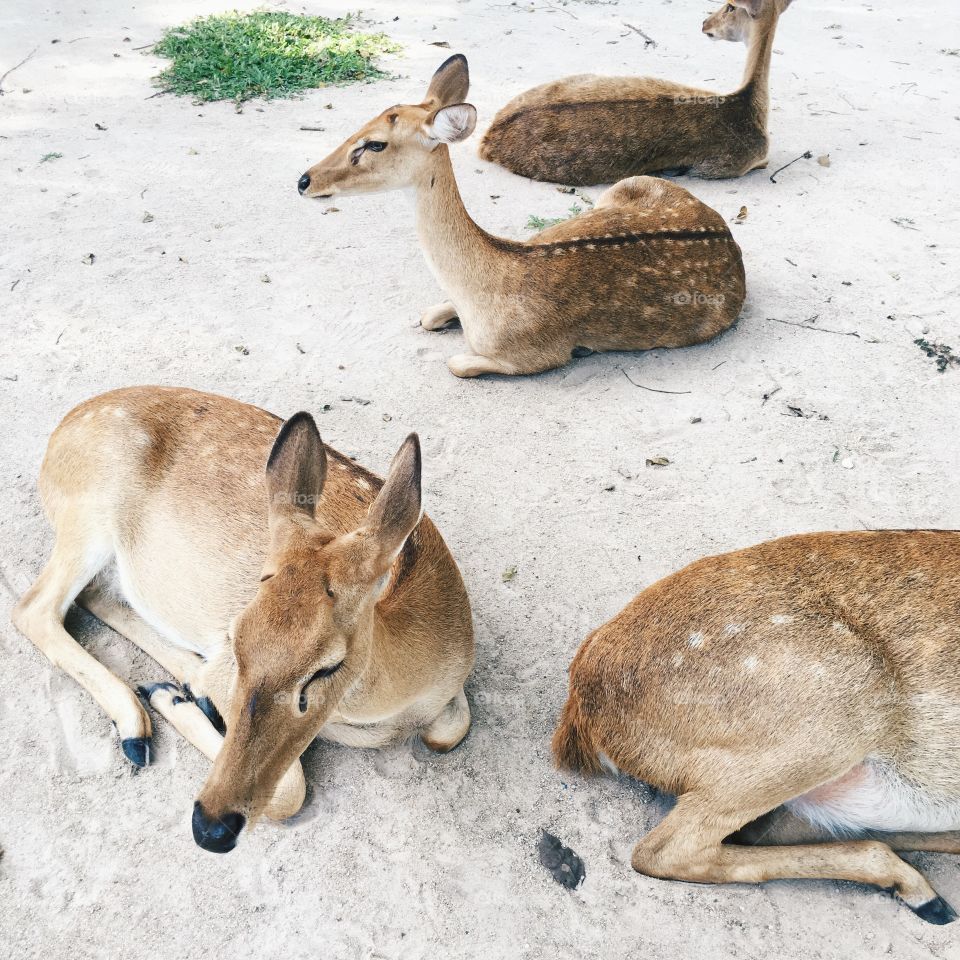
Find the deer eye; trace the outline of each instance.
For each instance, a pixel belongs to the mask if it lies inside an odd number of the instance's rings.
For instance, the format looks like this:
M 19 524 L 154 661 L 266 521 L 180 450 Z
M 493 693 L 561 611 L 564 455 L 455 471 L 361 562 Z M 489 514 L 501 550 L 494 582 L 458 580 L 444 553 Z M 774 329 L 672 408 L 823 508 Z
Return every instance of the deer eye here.
M 365 143 L 365 148 L 378 153 L 383 151 L 389 145 L 385 142 L 377 141 L 369 141 Z
M 298 705 L 300 713 L 305 713 L 308 705 L 308 689 L 313 682 L 320 679 L 328 678 L 338 671 L 342 666 L 344 661 L 340 661 L 339 663 L 316 671 L 304 685 L 301 690 L 298 701 Z

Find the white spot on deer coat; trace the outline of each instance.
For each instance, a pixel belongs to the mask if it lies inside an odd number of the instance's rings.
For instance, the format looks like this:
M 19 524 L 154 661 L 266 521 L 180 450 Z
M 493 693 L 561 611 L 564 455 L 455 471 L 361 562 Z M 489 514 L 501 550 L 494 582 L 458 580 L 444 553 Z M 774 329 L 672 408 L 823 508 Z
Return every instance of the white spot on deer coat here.
M 758 658 L 754 656 L 749 656 L 743 661 L 743 665 L 746 670 L 753 673 L 757 668 L 759 664 Z
M 690 647 L 695 649 L 701 647 L 704 641 L 704 637 L 702 633 L 698 632 L 692 632 L 688 638 L 688 644 Z
M 784 614 L 780 614 L 778 615 L 774 615 L 770 617 L 770 623 L 777 625 L 786 625 L 793 622 L 793 616 Z

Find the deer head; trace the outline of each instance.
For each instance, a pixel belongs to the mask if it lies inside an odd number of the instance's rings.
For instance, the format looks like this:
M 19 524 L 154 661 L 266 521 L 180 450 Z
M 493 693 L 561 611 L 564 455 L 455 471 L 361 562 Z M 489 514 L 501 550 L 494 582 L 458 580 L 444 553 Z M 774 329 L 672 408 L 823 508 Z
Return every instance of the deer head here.
M 385 191 L 417 185 L 429 175 L 431 154 L 442 143 L 450 144 L 466 139 L 474 131 L 477 116 L 475 107 L 463 101 L 469 89 L 468 65 L 464 56 L 457 54 L 445 61 L 433 76 L 424 101 L 420 105 L 394 105 L 370 121 L 328 156 L 301 176 L 298 185 L 299 192 L 306 197 L 325 198 L 338 194 L 352 194 Z
M 712 38 L 749 43 L 753 24 L 765 11 L 780 14 L 787 8 L 792 0 L 733 0 L 722 6 L 703 22 L 702 32 Z
M 311 415 L 299 412 L 282 426 L 266 465 L 270 547 L 255 597 L 231 624 L 230 636 L 237 665 L 225 740 L 194 808 L 193 829 L 196 842 L 205 849 L 223 853 L 232 850 L 245 823 L 259 816 L 283 775 L 315 737 L 345 695 L 367 670 L 371 654 L 375 606 L 384 589 L 392 566 L 421 517 L 421 459 L 418 437 L 410 434 L 395 457 L 386 480 L 360 528 L 338 536 L 327 529 L 316 508 L 322 502 L 327 466 L 326 452 Z M 336 516 L 336 503 L 322 513 Z

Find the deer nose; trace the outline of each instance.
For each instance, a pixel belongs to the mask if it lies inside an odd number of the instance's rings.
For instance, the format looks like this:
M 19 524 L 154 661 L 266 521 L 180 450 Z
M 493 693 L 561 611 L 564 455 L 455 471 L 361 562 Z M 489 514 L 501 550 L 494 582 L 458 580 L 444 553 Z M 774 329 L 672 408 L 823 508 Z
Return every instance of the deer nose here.
M 301 195 L 310 187 L 310 177 L 309 173 L 304 173 L 300 178 L 298 182 L 298 190 Z
M 246 821 L 242 814 L 230 812 L 219 818 L 209 818 L 199 801 L 195 801 L 191 827 L 195 841 L 202 849 L 217 853 L 226 853 L 233 850 Z

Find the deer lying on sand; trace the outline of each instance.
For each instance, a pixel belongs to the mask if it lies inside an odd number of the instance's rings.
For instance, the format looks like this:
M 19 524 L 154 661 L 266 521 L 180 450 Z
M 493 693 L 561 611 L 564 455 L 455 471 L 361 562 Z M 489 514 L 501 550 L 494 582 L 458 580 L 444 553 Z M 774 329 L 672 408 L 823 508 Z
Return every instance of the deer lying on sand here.
M 721 216 L 674 183 L 647 177 L 625 179 L 602 194 L 593 210 L 545 230 L 523 243 L 490 236 L 471 219 L 460 198 L 447 145 L 466 139 L 475 127 L 476 109 L 463 101 L 470 87 L 466 58 L 456 54 L 438 68 L 422 104 L 394 106 L 384 111 L 301 177 L 298 190 L 306 197 L 325 198 L 335 195 L 413 188 L 420 242 L 432 271 L 451 298 L 422 314 L 422 327 L 435 331 L 458 317 L 471 351 L 451 357 L 447 366 L 460 378 L 488 373 L 531 374 L 567 364 L 574 351 L 640 350 L 691 345 L 711 339 L 734 323 L 745 297 L 745 281 L 740 251 Z
M 375 747 L 417 732 L 434 751 L 449 751 L 465 737 L 471 720 L 462 685 L 474 662 L 470 605 L 457 566 L 432 522 L 421 514 L 421 451 L 415 434 L 403 443 L 384 482 L 322 443 L 310 414 L 299 413 L 286 421 L 239 401 L 185 389 L 142 387 L 113 391 L 84 402 L 67 415 L 50 438 L 39 481 L 43 504 L 57 536 L 46 568 L 14 609 L 14 623 L 52 661 L 86 688 L 116 724 L 126 756 L 139 767 L 148 763 L 151 722 L 135 692 L 76 643 L 62 625 L 73 600 L 138 645 L 178 681 L 145 689 L 153 705 L 215 762 L 194 808 L 193 833 L 199 846 L 218 853 L 232 850 L 246 822 L 292 816 L 302 805 L 305 789 L 299 757 L 315 736 L 353 746 Z M 219 711 L 226 719 L 225 738 L 213 728 Z
M 731 0 L 703 24 L 704 32 L 731 40 L 745 39 L 750 47 L 742 85 L 732 93 L 724 95 L 655 78 L 576 75 L 535 87 L 514 98 L 499 111 L 480 144 L 480 156 L 525 177 L 568 184 L 585 185 L 611 182 L 622 177 L 670 170 L 708 178 L 738 177 L 767 163 L 768 82 L 773 40 L 778 18 L 791 0 Z
M 957 916 L 919 873 L 892 850 L 960 851 L 960 531 L 885 531 L 800 535 L 701 560 L 644 590 L 617 616 L 586 639 L 570 666 L 570 693 L 552 743 L 559 766 L 594 774 L 605 764 L 679 796 L 675 808 L 633 849 L 633 869 L 652 877 L 702 882 L 758 882 L 781 878 L 838 878 L 890 888 L 922 919 L 943 925 Z M 782 805 L 822 831 L 819 840 L 790 846 L 744 846 L 740 829 Z M 869 831 L 883 831 L 880 837 L 861 839 Z

